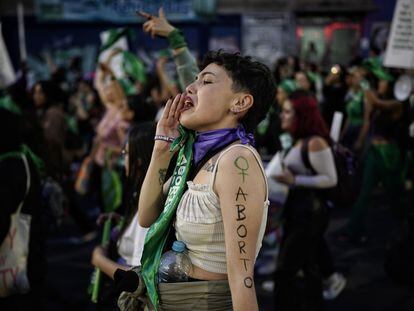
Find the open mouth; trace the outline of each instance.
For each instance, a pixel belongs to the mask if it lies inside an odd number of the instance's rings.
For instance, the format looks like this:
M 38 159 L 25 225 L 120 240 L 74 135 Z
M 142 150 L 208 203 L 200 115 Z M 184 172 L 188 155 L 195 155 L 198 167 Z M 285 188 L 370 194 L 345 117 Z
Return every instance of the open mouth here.
M 182 110 L 181 110 L 182 112 L 190 109 L 194 107 L 194 104 L 192 100 L 189 96 L 186 96 L 184 100 L 184 104 Z

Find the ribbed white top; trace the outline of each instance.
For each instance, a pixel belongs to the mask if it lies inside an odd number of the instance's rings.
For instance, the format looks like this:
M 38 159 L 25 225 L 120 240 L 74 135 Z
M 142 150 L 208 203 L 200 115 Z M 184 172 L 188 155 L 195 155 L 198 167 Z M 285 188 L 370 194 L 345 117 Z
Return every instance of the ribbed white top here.
M 236 144 L 229 147 L 222 152 L 217 160 L 212 174 L 212 178 L 210 184 L 195 184 L 191 181 L 187 182 L 188 189 L 183 195 L 177 209 L 175 225 L 176 235 L 177 240 L 183 241 L 186 245 L 188 249 L 188 254 L 192 262 L 192 264 L 209 272 L 227 274 L 224 229 L 219 199 L 213 190 L 214 182 L 219 161 L 226 152 L 236 147 L 242 147 L 247 148 L 252 151 L 262 171 L 266 184 L 266 200 L 264 203 L 263 215 L 256 248 L 256 258 L 261 247 L 264 233 L 266 226 L 269 202 L 267 199 L 268 188 L 266 179 L 261 161 L 255 150 L 247 145 Z

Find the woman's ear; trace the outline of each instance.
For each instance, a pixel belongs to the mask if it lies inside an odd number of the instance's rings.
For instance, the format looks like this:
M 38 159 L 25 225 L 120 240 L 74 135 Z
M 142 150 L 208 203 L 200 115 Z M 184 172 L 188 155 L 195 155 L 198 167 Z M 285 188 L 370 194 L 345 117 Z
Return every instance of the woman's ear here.
M 254 99 L 252 95 L 247 93 L 240 93 L 234 100 L 231 106 L 230 111 L 234 114 L 240 115 L 244 115 L 251 107 L 253 105 Z

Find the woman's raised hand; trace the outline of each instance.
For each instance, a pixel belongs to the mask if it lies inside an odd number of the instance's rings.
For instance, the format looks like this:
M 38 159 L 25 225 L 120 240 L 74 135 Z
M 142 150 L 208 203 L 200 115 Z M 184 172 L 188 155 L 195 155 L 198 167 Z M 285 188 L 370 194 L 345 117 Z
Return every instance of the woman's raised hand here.
M 186 97 L 182 94 L 177 94 L 174 99 L 169 99 L 166 104 L 161 118 L 157 124 L 156 135 L 161 135 L 170 137 L 175 139 L 180 135 L 178 130 L 179 124 L 179 119 L 184 103 L 184 99 Z
M 137 13 L 141 16 L 147 19 L 147 20 L 143 25 L 143 31 L 147 33 L 150 33 L 152 38 L 156 36 L 166 37 L 175 29 L 168 21 L 165 16 L 162 6 L 159 10 L 159 15 L 157 16 L 152 15 L 146 12 L 140 11 Z

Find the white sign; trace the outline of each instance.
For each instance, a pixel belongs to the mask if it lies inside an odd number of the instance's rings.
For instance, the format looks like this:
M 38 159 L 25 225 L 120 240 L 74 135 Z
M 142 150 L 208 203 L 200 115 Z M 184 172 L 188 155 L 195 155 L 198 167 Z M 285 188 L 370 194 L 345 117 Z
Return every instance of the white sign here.
M 0 24 L 0 88 L 3 88 L 8 86 L 14 82 L 16 77 L 15 74 L 14 70 L 11 63 L 5 44 L 3 40 L 1 22 Z
M 384 59 L 384 66 L 389 67 L 413 69 L 414 67 L 414 0 L 398 0 L 394 13 L 391 30 L 391 33 L 389 37 L 387 48 Z

